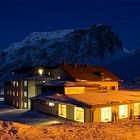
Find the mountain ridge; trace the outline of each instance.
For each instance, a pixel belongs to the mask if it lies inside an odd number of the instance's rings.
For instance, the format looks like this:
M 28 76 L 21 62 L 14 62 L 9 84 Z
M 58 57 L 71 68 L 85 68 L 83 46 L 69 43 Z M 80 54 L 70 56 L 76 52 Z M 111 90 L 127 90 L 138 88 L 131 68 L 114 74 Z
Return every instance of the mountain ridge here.
M 8 72 L 9 71 L 13 69 L 20 68 L 23 66 L 29 66 L 40 65 L 53 66 L 58 64 L 62 64 L 64 60 L 66 60 L 68 64 L 69 63 L 92 64 L 90 65 L 103 65 L 111 62 L 119 58 L 123 58 L 129 55 L 129 52 L 124 48 L 122 43 L 116 33 L 112 31 L 111 27 L 107 25 L 92 25 L 91 27 L 82 29 L 76 29 L 58 30 L 51 32 L 34 32 L 30 34 L 26 37 L 20 42 L 14 43 L 8 47 L 8 48 L 1 51 L 0 52 L 0 62 L 1 66 L 0 70 L 3 74 L 8 68 Z

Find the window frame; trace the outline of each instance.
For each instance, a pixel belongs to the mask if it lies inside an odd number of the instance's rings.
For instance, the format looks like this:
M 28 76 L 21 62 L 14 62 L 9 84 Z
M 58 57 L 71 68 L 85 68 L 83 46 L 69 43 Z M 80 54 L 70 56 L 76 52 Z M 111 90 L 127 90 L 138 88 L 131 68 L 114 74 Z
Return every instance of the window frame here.
M 67 106 L 64 104 L 59 104 L 58 107 L 59 107 L 58 111 L 58 115 L 65 118 L 67 117 Z M 64 112 L 64 113 L 63 114 L 63 112 Z
M 24 91 L 24 97 L 27 97 L 27 91 Z
M 24 83 L 24 87 L 27 87 L 28 83 L 29 82 L 25 80 Z
M 85 112 L 83 108 L 81 107 L 74 107 L 74 119 L 75 121 L 84 122 L 85 120 Z M 81 115 L 82 113 L 82 117 L 81 119 Z M 78 115 L 78 113 L 79 113 L 79 114 Z M 80 117 L 79 118 L 79 116 L 80 116 Z
M 101 108 L 101 122 L 110 122 L 112 119 L 112 108 L 110 107 L 103 107 L 105 108 Z
M 119 105 L 119 119 L 123 119 L 128 117 L 128 105 Z
M 27 102 L 24 102 L 23 106 L 25 107 L 23 108 L 27 108 Z
M 139 116 L 140 115 L 140 102 L 139 103 L 134 103 L 134 116 Z M 138 107 L 136 108 L 136 107 Z M 137 109 L 137 110 L 136 109 Z

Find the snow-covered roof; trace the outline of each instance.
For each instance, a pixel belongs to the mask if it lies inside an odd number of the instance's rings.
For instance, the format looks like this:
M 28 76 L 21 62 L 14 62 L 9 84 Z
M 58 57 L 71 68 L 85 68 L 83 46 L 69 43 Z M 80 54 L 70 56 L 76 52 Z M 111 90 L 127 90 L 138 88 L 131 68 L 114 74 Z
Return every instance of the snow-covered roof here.
M 90 107 L 95 108 L 111 106 L 115 105 L 131 103 L 136 102 L 140 102 L 140 92 L 130 91 L 111 91 L 113 92 L 99 93 L 94 93 L 76 94 L 70 94 L 66 95 L 58 93 L 50 93 L 53 95 L 48 95 L 48 93 L 45 93 L 40 95 L 36 97 L 31 98 L 33 99 L 37 99 L 45 101 L 46 100 L 56 101 L 66 103 L 75 105 L 85 107 Z
M 94 93 L 78 94 L 72 94 L 66 95 L 69 97 L 74 99 L 78 101 L 80 101 L 84 103 L 87 103 L 93 106 L 93 108 L 105 106 L 109 106 L 121 104 L 136 102 L 140 102 L 140 92 L 132 91 L 108 91 L 110 92 L 100 93 Z
M 81 80 L 96 81 L 100 81 L 108 79 L 111 81 L 118 81 L 121 79 L 118 77 L 117 76 L 107 69 L 103 67 L 99 66 L 88 65 L 78 64 L 64 64 L 63 68 L 70 76 L 76 80 Z
M 88 107 L 92 106 L 87 103 L 84 103 L 75 99 L 72 98 L 60 93 L 58 93 L 51 91 L 52 92 L 48 92 L 46 95 L 45 93 L 43 94 L 38 95 L 38 96 L 30 98 L 33 100 L 39 100 L 43 101 L 50 100 L 51 101 L 64 103 L 69 104 L 75 105 L 83 107 Z

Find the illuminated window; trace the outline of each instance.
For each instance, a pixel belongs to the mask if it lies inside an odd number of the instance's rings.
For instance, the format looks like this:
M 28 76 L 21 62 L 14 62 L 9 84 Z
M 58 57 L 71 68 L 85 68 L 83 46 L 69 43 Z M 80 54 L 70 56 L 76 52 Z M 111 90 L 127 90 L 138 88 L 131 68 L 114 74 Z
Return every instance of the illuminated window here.
M 140 103 L 134 103 L 134 116 L 139 116 L 140 114 Z
M 13 86 L 17 85 L 16 84 L 15 80 L 13 83 L 12 81 Z
M 101 108 L 101 121 L 103 122 L 107 122 L 111 121 L 111 107 L 107 107 L 105 108 Z
M 24 108 L 27 108 L 27 102 L 24 102 Z
M 128 116 L 128 110 L 127 105 L 120 105 L 119 108 L 119 117 L 120 119 L 125 118 L 129 117 Z
M 12 82 L 13 86 L 14 86 L 18 87 L 19 83 L 15 81 Z
M 10 91 L 10 96 L 12 96 L 12 91 Z
M 27 86 L 27 81 L 24 81 L 24 86 Z
M 18 84 L 20 83 L 16 82 L 17 87 L 20 85 Z
M 24 97 L 27 97 L 27 91 L 24 91 Z
M 39 69 L 38 71 L 41 76 L 43 73 L 43 69 Z
M 63 104 L 59 104 L 59 113 L 58 111 L 59 115 L 59 116 L 67 118 L 66 117 L 66 105 Z
M 15 96 L 15 91 L 13 91 L 13 96 Z
M 80 107 L 74 107 L 74 120 L 82 122 L 84 122 L 84 109 Z
M 49 71 L 48 73 L 49 77 L 51 74 Z
M 17 90 L 16 95 L 17 97 L 19 94 Z
M 18 100 L 16 103 L 17 108 L 19 105 Z
M 53 102 L 49 102 L 49 106 L 54 106 L 54 103 Z

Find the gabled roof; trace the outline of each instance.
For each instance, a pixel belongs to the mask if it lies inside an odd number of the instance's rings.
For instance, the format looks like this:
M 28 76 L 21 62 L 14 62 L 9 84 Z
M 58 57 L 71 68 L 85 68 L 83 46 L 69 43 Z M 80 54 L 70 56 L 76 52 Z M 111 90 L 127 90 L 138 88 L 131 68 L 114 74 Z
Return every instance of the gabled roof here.
M 107 79 L 111 81 L 118 81 L 121 79 L 112 73 L 112 72 L 105 68 L 100 66 L 82 65 L 84 64 L 64 64 L 62 67 L 65 71 L 67 73 L 74 79 L 77 80 L 81 80 L 96 81 L 102 81 L 104 77 L 104 80 L 108 80 Z M 95 73 L 99 72 L 103 74 L 103 78 L 102 78 L 98 75 Z

